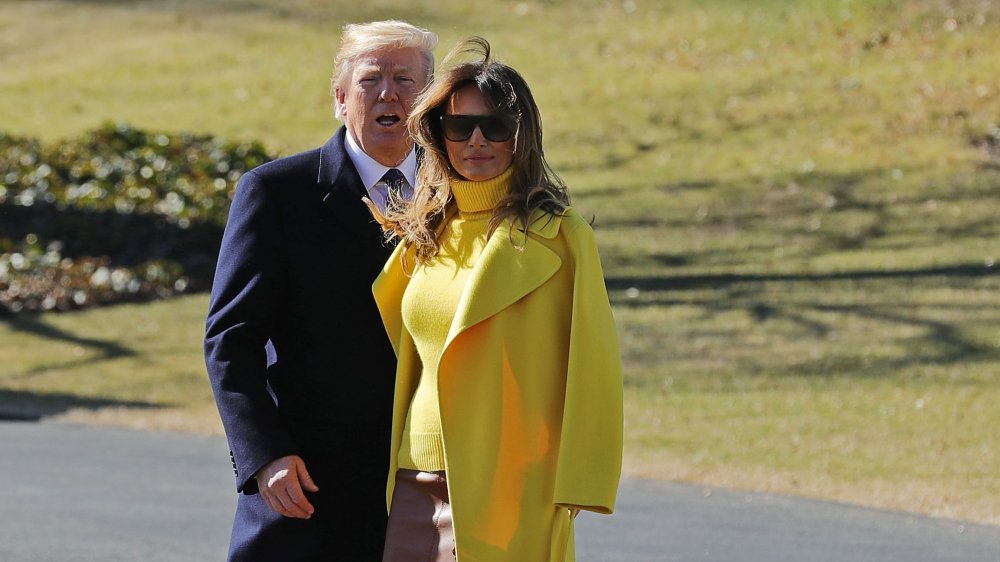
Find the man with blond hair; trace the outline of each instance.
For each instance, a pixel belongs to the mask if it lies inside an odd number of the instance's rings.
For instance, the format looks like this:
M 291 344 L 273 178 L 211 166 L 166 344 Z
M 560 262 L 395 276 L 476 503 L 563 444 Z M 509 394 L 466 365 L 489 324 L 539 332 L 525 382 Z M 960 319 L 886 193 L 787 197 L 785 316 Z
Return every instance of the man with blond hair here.
M 405 126 L 414 99 L 430 80 L 437 35 L 404 22 L 388 21 L 345 26 L 331 82 L 336 115 L 344 124 L 323 147 L 268 163 L 244 175 L 236 189 L 213 283 L 205 340 L 206 366 L 229 443 L 239 493 L 229 555 L 233 561 L 381 560 L 386 520 L 385 496 L 395 367 L 395 357 L 372 296 L 371 285 L 391 251 L 361 198 L 368 197 L 380 208 L 412 191 L 417 160 Z

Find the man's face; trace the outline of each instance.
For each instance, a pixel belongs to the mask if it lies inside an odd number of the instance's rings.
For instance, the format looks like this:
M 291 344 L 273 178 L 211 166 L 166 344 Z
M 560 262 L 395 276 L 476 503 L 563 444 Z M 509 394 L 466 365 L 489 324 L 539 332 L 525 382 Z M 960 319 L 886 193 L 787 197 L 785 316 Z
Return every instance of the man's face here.
M 416 96 L 427 84 L 427 71 L 424 66 L 424 59 L 418 49 L 388 47 L 358 58 L 354 63 L 351 74 L 341 88 L 336 89 L 337 112 L 354 139 L 368 155 L 383 165 L 392 167 L 402 161 L 413 145 L 406 131 L 406 120 Z

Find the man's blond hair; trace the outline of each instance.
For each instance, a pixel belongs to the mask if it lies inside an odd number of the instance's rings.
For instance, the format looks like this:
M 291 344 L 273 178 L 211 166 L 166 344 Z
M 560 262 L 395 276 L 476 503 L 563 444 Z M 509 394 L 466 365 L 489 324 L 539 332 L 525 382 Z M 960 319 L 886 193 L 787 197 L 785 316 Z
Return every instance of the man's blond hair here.
M 393 20 L 357 24 L 348 24 L 344 26 L 341 38 L 341 46 L 336 56 L 333 74 L 331 80 L 331 95 L 336 95 L 336 91 L 345 89 L 345 83 L 351 76 L 354 64 L 359 58 L 388 47 L 417 49 L 421 53 L 429 83 L 432 76 L 434 65 L 434 50 L 438 41 L 437 34 L 402 21 Z

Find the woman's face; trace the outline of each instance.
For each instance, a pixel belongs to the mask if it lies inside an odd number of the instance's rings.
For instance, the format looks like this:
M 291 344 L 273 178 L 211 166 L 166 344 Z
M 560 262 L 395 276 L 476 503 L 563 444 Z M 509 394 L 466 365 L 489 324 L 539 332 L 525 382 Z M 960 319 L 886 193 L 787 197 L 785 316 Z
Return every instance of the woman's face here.
M 467 180 L 480 181 L 491 179 L 503 173 L 512 164 L 514 143 L 513 135 L 515 124 L 504 119 L 490 108 L 483 95 L 474 85 L 468 85 L 454 92 L 446 105 L 442 126 L 444 133 L 447 155 L 452 166 L 460 176 Z

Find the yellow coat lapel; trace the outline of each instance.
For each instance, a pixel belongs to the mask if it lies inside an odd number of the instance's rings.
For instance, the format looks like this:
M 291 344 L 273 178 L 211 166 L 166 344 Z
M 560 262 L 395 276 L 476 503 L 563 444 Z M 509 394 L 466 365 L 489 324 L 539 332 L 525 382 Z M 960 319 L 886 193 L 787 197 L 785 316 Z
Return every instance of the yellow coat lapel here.
M 514 228 L 510 221 L 503 222 L 491 236 L 464 289 L 444 349 L 462 332 L 513 304 L 548 280 L 561 267 L 562 259 L 532 235 L 551 240 L 557 235 L 562 217 L 537 211 L 531 216 L 527 234 L 519 228 Z M 400 306 L 409 278 L 402 264 L 401 256 L 408 269 L 415 266 L 414 251 L 400 243 L 390 257 L 373 286 L 373 292 L 394 350 L 398 357 L 400 340 L 404 331 Z
M 536 211 L 529 222 L 528 235 L 521 229 L 512 227 L 511 221 L 507 221 L 499 226 L 489 239 L 464 288 L 444 349 L 462 332 L 508 307 L 547 281 L 561 267 L 562 259 L 532 235 L 550 239 L 558 233 L 561 218 Z
M 415 262 L 413 249 L 399 243 L 384 265 L 382 271 L 373 284 L 372 290 L 390 341 L 398 358 L 400 351 L 401 338 L 404 332 L 401 311 L 401 303 L 403 294 L 409 282 L 409 277 L 404 270 L 401 259 L 405 259 L 408 268 L 412 268 Z

